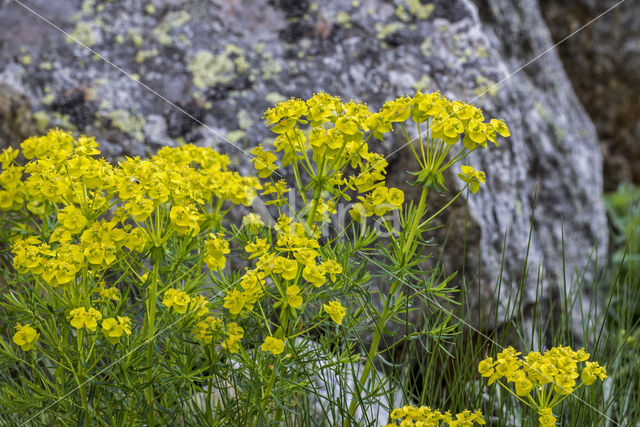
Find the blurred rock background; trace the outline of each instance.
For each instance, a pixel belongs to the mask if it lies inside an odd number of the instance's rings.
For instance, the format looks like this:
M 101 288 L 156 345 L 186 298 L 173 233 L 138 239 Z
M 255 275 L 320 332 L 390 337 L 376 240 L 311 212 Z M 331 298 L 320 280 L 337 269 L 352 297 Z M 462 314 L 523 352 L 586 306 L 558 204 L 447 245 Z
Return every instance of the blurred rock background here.
M 586 0 L 567 3 L 549 0 L 322 0 L 159 0 L 137 1 L 47 0 L 0 0 L 0 146 L 17 145 L 23 138 L 55 126 L 96 136 L 106 157 L 116 161 L 126 155 L 148 155 L 163 146 L 189 142 L 211 146 L 232 156 L 235 167 L 246 173 L 252 169 L 243 151 L 271 138 L 259 117 L 274 102 L 291 97 L 306 98 L 319 91 L 364 101 L 378 109 L 385 100 L 420 91 L 435 91 L 482 107 L 488 116 L 504 118 L 513 134 L 503 146 L 472 155 L 471 163 L 488 173 L 487 185 L 466 203 L 457 203 L 445 218 L 449 232 L 443 258 L 447 271 L 463 270 L 470 290 L 470 317 L 507 310 L 505 303 L 521 282 L 524 287 L 521 321 L 527 325 L 539 291 L 541 308 L 558 293 L 564 279 L 586 270 L 594 247 L 602 259 L 607 253 L 607 223 L 601 199 L 604 181 L 610 187 L 623 180 L 640 179 L 637 107 L 638 16 L 640 8 L 630 0 L 556 48 L 531 61 L 615 2 Z M 406 171 L 415 169 L 399 139 L 388 138 L 377 149 L 390 156 L 389 183 L 405 187 L 411 197 Z M 430 200 L 436 210 L 442 198 Z M 538 266 L 545 267 L 538 284 Z

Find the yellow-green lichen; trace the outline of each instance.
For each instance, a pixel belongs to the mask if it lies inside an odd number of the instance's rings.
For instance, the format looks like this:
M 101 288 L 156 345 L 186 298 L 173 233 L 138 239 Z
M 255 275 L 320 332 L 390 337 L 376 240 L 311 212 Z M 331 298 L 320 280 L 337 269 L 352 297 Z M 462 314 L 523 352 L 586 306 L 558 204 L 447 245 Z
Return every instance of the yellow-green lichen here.
M 150 15 L 154 14 L 156 10 L 155 6 L 151 3 L 150 3 L 145 6 L 145 11 Z
M 432 4 L 424 4 L 419 0 L 405 0 L 404 2 L 398 5 L 395 11 L 395 15 L 403 22 L 407 22 L 411 20 L 411 17 L 415 17 L 419 20 L 424 20 L 428 18 L 436 7 Z
M 430 37 L 426 37 L 420 46 L 421 53 L 425 56 L 430 56 L 431 54 L 432 40 Z
M 39 133 L 43 133 L 45 131 L 50 127 L 51 119 L 46 112 L 41 110 L 36 112 L 32 114 L 35 124 L 36 128 Z
M 224 55 L 215 55 L 208 51 L 203 50 L 196 53 L 192 60 L 187 63 L 187 67 L 193 75 L 193 83 L 197 88 L 202 89 L 210 86 L 214 86 L 219 83 L 227 83 L 232 80 L 235 67 L 232 61 Z
M 479 75 L 476 79 L 476 88 L 473 89 L 473 93 L 477 96 L 480 96 L 486 93 L 490 96 L 495 96 L 498 94 L 500 87 L 496 83 L 482 75 Z
M 404 5 L 401 4 L 397 6 L 395 10 L 395 14 L 397 18 L 404 22 L 408 22 L 410 19 L 409 13 L 408 12 Z
M 401 23 L 397 22 L 393 22 L 387 24 L 377 23 L 375 27 L 377 32 L 377 39 L 384 39 L 389 35 L 403 28 L 405 26 Z
M 68 43 L 76 42 L 77 41 L 87 46 L 93 46 L 96 42 L 96 38 L 92 24 L 88 22 L 78 22 L 75 28 L 67 38 Z
M 485 46 L 480 46 L 476 49 L 476 53 L 477 57 L 482 58 L 488 58 L 489 56 L 489 52 L 487 47 Z
M 534 104 L 534 106 L 539 115 L 543 120 L 547 120 L 549 118 L 549 114 L 545 107 L 539 102 L 537 100 Z
M 98 108 L 102 111 L 108 110 L 113 106 L 112 102 L 111 102 L 107 100 L 102 100 L 104 101 L 101 101 Z
M 282 71 L 282 67 L 281 63 L 269 56 L 263 54 L 264 61 L 261 62 L 260 68 L 262 75 L 262 80 L 267 80 L 271 79 L 277 75 Z
M 351 6 L 354 8 L 356 8 L 360 6 L 360 1 L 356 0 L 354 0 L 351 2 Z
M 137 63 L 141 63 L 148 59 L 149 58 L 157 56 L 160 52 L 156 49 L 152 49 L 150 50 L 146 50 L 138 51 L 136 55 L 135 59 Z
M 336 15 L 335 20 L 336 23 L 346 28 L 350 28 L 351 26 L 351 19 L 350 15 L 346 12 L 345 11 L 341 11 Z
M 93 80 L 93 85 L 97 87 L 106 86 L 108 83 L 109 85 L 109 80 L 106 78 L 102 77 L 98 77 Z
M 52 93 L 48 93 L 40 99 L 40 103 L 43 105 L 50 105 L 54 102 L 55 98 L 55 95 Z
M 263 42 L 260 42 L 253 44 L 253 46 L 252 46 L 255 52 L 259 54 L 264 50 L 265 45 Z
M 143 129 L 146 122 L 143 116 L 134 114 L 124 109 L 116 109 L 107 113 L 107 117 L 110 119 L 112 126 L 119 130 L 132 136 L 139 141 L 144 141 L 144 136 Z
M 172 39 L 169 32 L 186 24 L 191 19 L 191 15 L 185 11 L 178 11 L 167 14 L 163 20 L 152 32 L 153 35 L 160 44 L 167 45 L 172 45 Z
M 431 3 L 427 4 L 423 4 L 420 0 L 407 0 L 407 1 L 411 14 L 421 20 L 424 20 L 428 18 L 434 10 L 435 6 Z
M 27 55 L 22 56 L 21 61 L 23 65 L 30 65 L 33 61 L 33 57 L 29 54 L 25 54 Z
M 242 140 L 246 138 L 246 132 L 242 130 L 233 130 L 235 131 L 231 131 L 226 134 L 226 138 L 229 142 L 233 143 L 237 143 Z
M 46 61 L 41 63 L 40 62 L 39 68 L 43 70 L 48 70 L 46 71 L 52 70 L 53 66 L 51 62 Z
M 249 128 L 254 122 L 253 116 L 243 109 L 241 109 L 238 114 L 237 117 L 238 121 L 238 125 L 240 129 L 245 130 Z
M 286 100 L 286 98 L 281 94 L 277 92 L 273 91 L 268 93 L 265 96 L 265 100 L 270 104 L 274 104 L 274 105 L 279 102 Z
M 144 39 L 143 37 L 142 30 L 138 28 L 129 28 L 127 31 L 128 38 L 129 37 L 134 45 L 134 46 L 139 47 L 144 43 Z
M 202 50 L 196 53 L 191 60 L 187 63 L 187 68 L 192 72 L 195 87 L 202 89 L 220 84 L 225 84 L 230 82 L 236 74 L 244 72 L 249 68 L 249 64 L 242 54 L 242 49 L 237 46 L 231 44 L 226 46 L 224 53 L 216 55 L 208 51 Z
M 52 112 L 51 115 L 54 120 L 51 120 L 55 126 L 62 128 L 60 129 L 68 130 L 72 131 L 77 130 L 76 126 L 72 123 L 69 114 L 61 114 L 57 112 Z
M 425 74 L 421 76 L 421 77 L 418 81 L 414 82 L 413 87 L 415 90 L 419 90 L 426 93 L 431 82 L 431 79 L 429 75 Z

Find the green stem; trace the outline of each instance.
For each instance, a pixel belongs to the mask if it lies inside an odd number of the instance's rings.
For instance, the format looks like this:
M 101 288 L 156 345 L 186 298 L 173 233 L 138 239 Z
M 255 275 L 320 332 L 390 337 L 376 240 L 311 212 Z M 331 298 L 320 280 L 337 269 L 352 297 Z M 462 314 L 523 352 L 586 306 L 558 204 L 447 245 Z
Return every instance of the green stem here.
M 389 292 L 389 296 L 378 319 L 371 344 L 367 355 L 367 359 L 359 381 L 359 386 L 357 392 L 361 391 L 369 378 L 373 365 L 374 360 L 378 353 L 378 346 L 388 319 L 391 304 L 390 301 L 394 298 L 399 286 L 399 281 L 395 280 L 391 285 Z M 416 214 L 412 217 L 408 235 L 403 248 L 403 253 L 405 257 L 412 245 L 417 232 L 419 222 L 423 214 L 424 214 L 428 192 L 428 187 L 423 187 L 422 193 L 417 208 Z M 351 425 L 350 419 L 354 416 L 359 401 L 355 397 L 350 403 L 348 411 L 348 415 L 342 426 L 347 427 Z
M 378 319 L 371 344 L 367 355 L 367 359 L 356 390 L 348 409 L 348 416 L 343 423 L 343 427 L 347 427 L 351 426 L 351 419 L 354 415 L 358 405 L 358 399 L 356 396 L 360 395 L 368 379 L 373 366 L 373 362 L 378 352 L 379 342 L 381 338 L 383 329 L 386 325 L 390 305 L 388 299 L 381 314 Z M 397 281 L 392 283 L 389 294 L 391 299 L 395 292 L 399 282 Z
M 148 423 L 150 427 L 155 425 L 154 401 L 153 384 L 152 386 L 154 361 L 153 346 L 153 340 L 155 333 L 155 320 L 157 300 L 157 286 L 160 260 L 157 256 L 154 262 L 151 281 L 148 288 L 147 309 L 148 316 L 147 321 L 147 358 L 148 370 L 146 374 L 146 380 L 148 384 L 145 393 L 146 399 L 149 406 L 148 411 Z M 160 248 L 154 248 L 157 250 Z
M 413 240 L 417 231 L 418 225 L 421 218 L 424 213 L 429 187 L 423 187 L 420 199 L 418 203 L 416 214 L 411 218 L 411 224 L 408 235 L 403 248 L 403 253 L 406 254 L 408 250 L 411 246 L 413 244 Z
M 84 370 L 82 361 L 83 357 L 82 353 L 83 341 L 83 330 L 78 328 L 77 333 L 78 359 L 77 369 L 78 373 L 77 378 L 81 401 L 84 414 L 85 423 L 89 423 L 89 411 L 87 398 L 86 393 L 85 384 L 83 383 L 84 377 Z

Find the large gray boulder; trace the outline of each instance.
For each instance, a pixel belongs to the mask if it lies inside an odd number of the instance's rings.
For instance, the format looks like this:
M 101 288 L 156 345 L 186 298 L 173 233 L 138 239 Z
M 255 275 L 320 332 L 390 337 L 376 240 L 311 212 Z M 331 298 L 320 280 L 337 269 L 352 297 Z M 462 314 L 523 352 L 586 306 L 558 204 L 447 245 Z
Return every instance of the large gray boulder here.
M 559 41 L 581 28 L 577 33 L 557 47 L 568 75 L 579 97 L 597 128 L 604 157 L 604 187 L 610 191 L 623 181 L 631 180 L 640 184 L 640 106 L 637 101 L 640 96 L 640 3 L 632 1 L 608 0 L 576 0 L 568 2 L 560 2 L 552 0 L 541 0 L 541 8 L 554 40 Z
M 472 155 L 471 162 L 488 173 L 487 185 L 467 203 L 454 206 L 445 220 L 453 227 L 444 258 L 447 271 L 463 270 L 469 287 L 471 324 L 476 324 L 480 311 L 505 317 L 506 303 L 522 281 L 524 289 L 521 315 L 525 321 L 534 303 L 544 306 L 562 284 L 563 261 L 567 278 L 587 265 L 591 249 L 598 245 L 600 258 L 606 254 L 606 221 L 600 197 L 602 185 L 601 158 L 593 126 L 576 97 L 554 50 L 528 65 L 529 60 L 552 45 L 536 0 L 479 0 L 478 6 L 467 0 L 324 1 L 256 0 L 252 2 L 172 0 L 94 2 L 33 0 L 28 7 L 50 21 L 50 25 L 12 0 L 0 4 L 0 84 L 8 85 L 26 99 L 37 127 L 61 126 L 97 136 L 107 156 L 115 159 L 124 155 L 142 155 L 180 139 L 212 146 L 231 155 L 240 169 L 249 170 L 245 150 L 270 136 L 259 118 L 271 103 L 293 96 L 305 98 L 318 91 L 365 101 L 376 109 L 385 100 L 420 89 L 475 103 L 490 116 L 506 119 L 513 136 L 501 147 Z M 415 166 L 407 161 L 406 149 L 395 152 L 403 141 L 391 138 L 378 148 L 390 154 L 389 182 L 404 184 Z M 462 257 L 463 225 L 467 224 L 466 256 Z M 537 195 L 530 246 L 529 234 L 535 190 Z M 537 268 L 544 261 L 545 270 L 537 287 Z M 4 144 L 19 142 L 3 134 Z M 528 279 L 521 277 L 528 260 Z M 462 183 L 452 179 L 453 190 Z M 562 247 L 562 224 L 564 228 L 564 258 Z

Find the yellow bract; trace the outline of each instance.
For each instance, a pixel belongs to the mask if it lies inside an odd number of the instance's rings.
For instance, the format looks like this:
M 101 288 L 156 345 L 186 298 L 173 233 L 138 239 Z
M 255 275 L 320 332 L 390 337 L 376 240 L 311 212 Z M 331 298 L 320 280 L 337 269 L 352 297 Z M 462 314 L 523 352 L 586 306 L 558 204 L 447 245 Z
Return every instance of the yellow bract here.
M 339 301 L 331 301 L 327 304 L 323 304 L 323 308 L 329 315 L 333 321 L 339 325 L 341 325 L 344 317 L 346 314 L 346 310 Z
M 74 328 L 79 329 L 85 328 L 89 331 L 95 331 L 97 327 L 97 322 L 102 319 L 102 314 L 97 310 L 93 308 L 89 308 L 88 310 L 84 307 L 80 307 L 71 310 L 69 314 L 70 318 L 70 323 Z
M 261 346 L 261 350 L 264 352 L 270 352 L 275 355 L 281 354 L 284 350 L 284 341 L 280 339 L 272 337 L 266 337 L 264 342 Z
M 119 316 L 116 318 L 107 318 L 102 321 L 102 327 L 103 333 L 105 337 L 109 343 L 114 344 L 118 343 L 120 339 L 123 335 L 131 335 L 131 319 L 128 317 L 123 317 Z
M 35 329 L 31 327 L 31 324 L 25 324 L 24 326 L 19 323 L 15 327 L 17 331 L 13 336 L 13 342 L 20 346 L 23 351 L 28 351 L 34 348 L 37 341 L 40 335 Z

